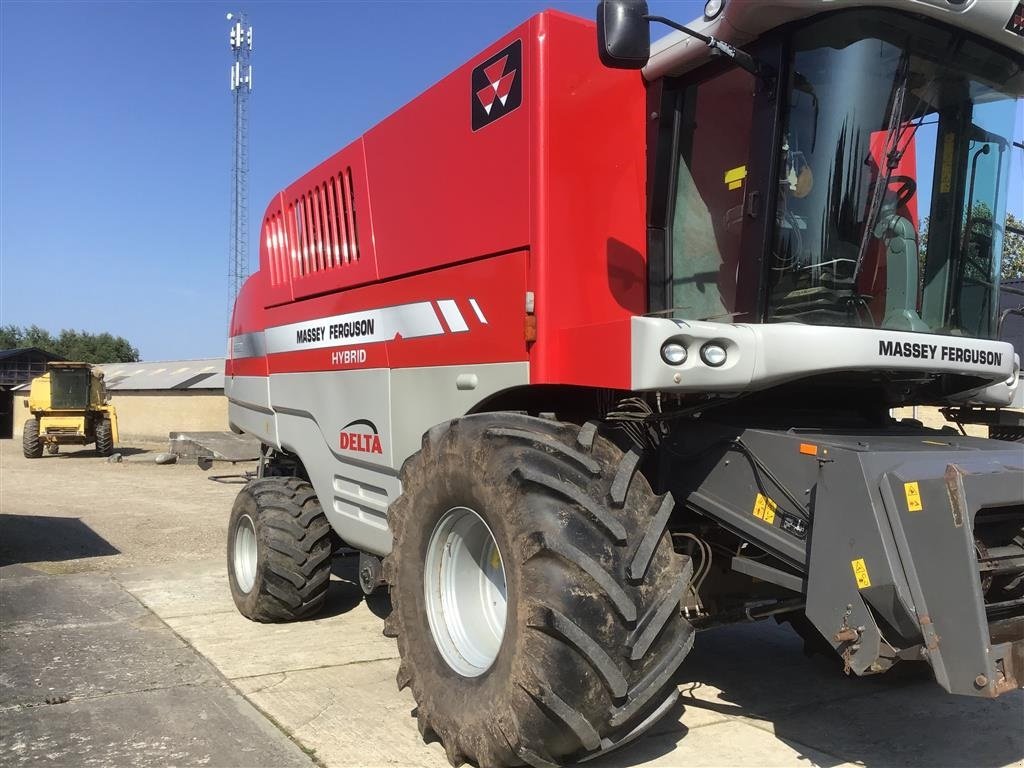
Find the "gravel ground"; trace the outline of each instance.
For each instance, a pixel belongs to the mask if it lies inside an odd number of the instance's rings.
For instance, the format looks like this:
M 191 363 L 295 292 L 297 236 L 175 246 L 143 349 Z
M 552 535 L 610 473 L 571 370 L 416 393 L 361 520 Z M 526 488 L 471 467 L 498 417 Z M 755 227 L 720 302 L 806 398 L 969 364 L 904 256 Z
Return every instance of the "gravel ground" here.
M 113 464 L 90 449 L 67 447 L 59 455 L 25 460 L 18 441 L 2 440 L 0 448 L 0 566 L 31 563 L 34 569 L 52 573 L 120 570 L 134 567 L 222 558 L 230 506 L 241 485 L 210 480 L 213 475 L 238 474 L 253 468 L 254 464 L 217 464 L 206 473 L 193 464 L 156 465 L 152 458 L 167 445 L 121 446 L 122 462 Z
M 448 767 L 442 747 L 419 737 L 411 694 L 394 686 L 398 662 L 396 644 L 380 632 L 387 594 L 364 600 L 354 580 L 355 558 L 337 558 L 325 610 L 313 620 L 281 626 L 248 622 L 234 608 L 226 582 L 224 549 L 229 511 L 240 484 L 212 482 L 210 475 L 241 473 L 253 465 L 217 465 L 207 473 L 192 465 L 157 466 L 152 457 L 166 446 L 125 448 L 123 463 L 113 464 L 85 449 L 26 461 L 15 441 L 0 441 L 0 765 L 63 764 L 125 765 L 286 766 L 315 764 L 323 768 Z M 830 658 L 805 659 L 798 636 L 771 621 L 720 628 L 701 635 L 680 673 L 680 705 L 634 745 L 593 762 L 594 768 L 738 766 L 998 767 L 1024 765 L 1024 690 L 991 701 L 943 695 L 923 664 L 866 679 L 846 678 Z

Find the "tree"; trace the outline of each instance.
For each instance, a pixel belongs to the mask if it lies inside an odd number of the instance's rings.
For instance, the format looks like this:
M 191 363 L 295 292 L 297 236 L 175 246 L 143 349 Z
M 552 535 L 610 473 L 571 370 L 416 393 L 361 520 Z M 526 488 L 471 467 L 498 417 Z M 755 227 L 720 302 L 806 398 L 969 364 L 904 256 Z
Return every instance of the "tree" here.
M 0 327 L 0 349 L 36 347 L 51 352 L 69 360 L 93 363 L 134 362 L 139 361 L 139 352 L 127 339 L 105 332 L 97 334 L 64 328 L 56 338 L 47 330 L 34 325 L 23 328 L 12 324 Z
M 12 324 L 0 326 L 0 349 L 9 349 L 20 348 L 23 335 L 21 328 Z
M 1004 225 L 1000 276 L 1001 280 L 1024 279 L 1024 222 L 1011 212 L 1007 212 Z M 983 254 L 979 253 L 980 247 L 986 239 L 990 240 L 992 236 L 992 222 L 993 218 L 991 210 L 985 203 L 979 202 L 972 208 L 970 232 L 971 240 L 968 250 L 965 268 L 970 275 L 976 277 Z M 928 247 L 929 221 L 927 217 L 921 221 L 918 241 L 919 257 L 922 280 Z
M 1005 220 L 1002 254 L 1002 266 L 1001 275 L 1003 280 L 1014 279 L 1024 279 L 1024 222 L 1008 212 Z

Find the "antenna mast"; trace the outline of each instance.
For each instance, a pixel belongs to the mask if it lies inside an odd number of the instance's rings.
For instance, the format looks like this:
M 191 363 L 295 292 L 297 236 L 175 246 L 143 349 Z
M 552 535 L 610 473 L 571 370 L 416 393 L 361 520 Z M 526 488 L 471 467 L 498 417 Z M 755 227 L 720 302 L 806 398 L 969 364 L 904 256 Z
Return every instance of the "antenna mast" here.
M 253 29 L 247 22 L 246 13 L 227 13 L 226 19 L 233 23 L 230 29 L 230 44 L 233 56 L 233 61 L 230 72 L 230 83 L 234 106 L 234 130 L 231 199 L 231 224 L 229 246 L 228 278 L 229 286 L 229 312 L 249 271 L 248 248 L 248 101 L 252 86 L 252 69 L 251 60 Z

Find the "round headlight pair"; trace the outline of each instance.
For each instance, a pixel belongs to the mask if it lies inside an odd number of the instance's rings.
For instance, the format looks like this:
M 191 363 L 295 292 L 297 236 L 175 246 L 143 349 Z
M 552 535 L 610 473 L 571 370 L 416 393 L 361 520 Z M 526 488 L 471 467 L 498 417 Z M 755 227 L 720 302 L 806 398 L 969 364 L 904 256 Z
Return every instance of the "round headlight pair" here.
M 701 360 L 710 367 L 720 367 L 727 361 L 727 353 L 723 345 L 713 342 L 707 342 L 700 349 Z M 679 366 L 686 362 L 688 355 L 686 347 L 681 343 L 674 341 L 669 341 L 664 343 L 661 349 L 661 356 L 668 365 Z

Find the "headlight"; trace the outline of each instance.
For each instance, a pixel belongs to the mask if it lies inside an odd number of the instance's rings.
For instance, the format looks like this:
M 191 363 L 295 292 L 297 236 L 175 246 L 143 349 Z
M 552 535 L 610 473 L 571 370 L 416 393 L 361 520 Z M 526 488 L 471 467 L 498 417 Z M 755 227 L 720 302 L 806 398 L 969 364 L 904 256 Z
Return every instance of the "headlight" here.
M 722 10 L 724 6 L 724 0 L 707 0 L 704 9 L 704 16 L 706 20 L 714 19 Z
M 719 367 L 725 363 L 727 358 L 727 353 L 724 347 L 719 344 L 711 342 L 704 344 L 700 351 L 701 358 L 706 365 L 713 367 Z
M 684 345 L 677 342 L 670 341 L 663 344 L 661 351 L 661 355 L 664 361 L 669 364 L 675 366 L 682 365 L 687 360 L 687 351 Z

